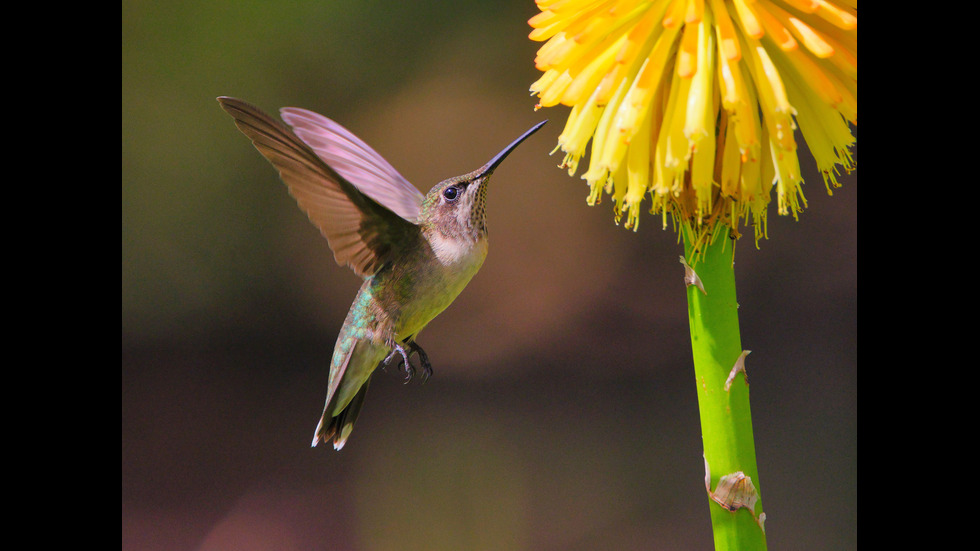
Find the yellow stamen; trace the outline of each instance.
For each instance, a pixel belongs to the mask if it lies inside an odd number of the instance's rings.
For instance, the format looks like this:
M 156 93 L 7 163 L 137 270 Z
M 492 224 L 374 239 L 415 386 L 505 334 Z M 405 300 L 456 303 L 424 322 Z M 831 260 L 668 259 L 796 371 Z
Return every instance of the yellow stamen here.
M 559 74 L 557 71 L 548 70 L 536 81 L 531 85 L 530 90 L 533 94 L 539 94 L 550 87 L 553 82 L 558 78 Z
M 807 13 L 814 13 L 818 8 L 818 2 L 814 0 L 782 0 L 787 4 L 802 12 Z
M 747 65 L 755 83 L 764 114 L 763 119 L 773 140 L 784 150 L 793 151 L 796 147 L 793 137 L 794 124 L 792 120 L 793 110 L 788 101 L 780 75 L 765 49 L 755 41 L 754 45 L 743 49 L 749 53 L 750 61 Z
M 635 232 L 638 228 L 640 205 L 649 185 L 650 177 L 650 151 L 652 115 L 651 109 L 640 123 L 638 132 L 629 147 L 627 166 L 627 173 L 628 189 L 625 195 L 625 207 L 629 210 L 625 227 L 632 228 Z
M 722 148 L 723 152 L 719 157 L 720 169 L 720 178 L 719 183 L 721 190 L 721 194 L 725 197 L 737 198 L 740 174 L 740 170 L 742 163 L 738 143 L 734 135 L 734 128 L 735 124 L 733 118 L 723 115 L 723 123 L 719 140 L 723 140 Z
M 851 30 L 857 27 L 857 21 L 856 17 L 836 6 L 824 0 L 816 0 L 817 6 L 816 14 L 842 29 Z
M 554 12 L 546 10 L 532 17 L 528 22 L 533 29 L 529 35 L 530 39 L 536 41 L 544 41 L 553 36 L 564 28 L 568 23 L 568 19 L 558 17 Z
M 667 68 L 667 61 L 677 34 L 677 29 L 667 29 L 657 37 L 657 41 L 636 77 L 624 101 L 624 106 L 614 122 L 614 126 L 626 140 L 630 140 L 635 133 L 637 124 L 651 104 L 650 100 L 655 92 L 660 88 L 662 80 Z
M 708 30 L 706 21 L 693 26 L 697 37 L 697 72 L 693 75 L 686 106 L 685 124 L 684 133 L 691 145 L 692 149 L 696 149 L 699 143 L 709 137 L 714 141 L 714 110 L 712 104 L 714 70 L 714 50 L 713 35 Z
M 648 39 L 652 33 L 658 34 L 660 32 L 656 24 L 667 4 L 660 4 L 661 10 L 650 9 L 629 32 L 627 40 L 617 54 L 616 62 L 622 64 L 640 54 L 641 47 L 648 42 Z
M 558 104 L 564 91 L 572 81 L 572 79 L 567 70 L 560 73 L 548 87 L 540 93 L 540 104 L 544 107 L 550 107 Z
M 764 34 L 764 29 L 751 8 L 748 3 L 749 0 L 733 0 L 736 10 L 739 19 L 746 35 L 750 38 L 756 39 L 761 38 Z
M 723 0 L 710 0 L 710 5 L 714 18 L 717 23 L 715 27 L 719 44 L 721 57 L 729 61 L 737 61 L 741 58 L 741 54 L 737 38 L 735 32 L 735 28 L 725 7 Z
M 678 54 L 677 69 L 678 75 L 683 78 L 690 78 L 697 70 L 698 29 L 700 25 L 685 25 Z
M 791 67 L 804 82 L 815 91 L 820 100 L 836 108 L 843 100 L 842 91 L 838 89 L 834 82 L 822 68 L 808 56 L 799 50 L 785 52 L 774 52 L 774 55 L 782 55 L 781 65 Z M 783 71 L 784 75 L 792 71 Z
M 669 5 L 667 11 L 662 20 L 663 27 L 668 28 L 672 28 L 678 26 L 683 20 L 686 9 L 687 0 L 673 0 Z
M 566 105 L 573 105 L 580 102 L 588 94 L 592 94 L 605 75 L 609 73 L 615 63 L 615 54 L 626 39 L 625 34 L 613 44 L 607 47 L 586 66 L 578 72 L 564 92 L 561 102 Z
M 694 24 L 699 22 L 702 20 L 704 9 L 704 0 L 689 0 L 685 16 L 685 24 Z
M 699 37 L 698 58 L 698 70 L 692 79 L 687 102 L 686 124 L 684 131 L 692 151 L 691 184 L 698 199 L 699 210 L 710 211 L 716 149 L 714 92 L 714 56 L 715 50 L 713 33 L 709 30 L 710 21 L 707 17 L 697 25 Z
M 766 4 L 757 1 L 755 12 L 766 32 L 768 37 L 774 41 L 779 48 L 785 51 L 793 50 L 797 48 L 798 44 L 791 34 L 783 25 L 767 8 Z
M 589 168 L 582 178 L 587 180 L 593 191 L 589 199 L 591 205 L 598 200 L 597 190 L 600 185 L 604 185 L 605 179 L 610 172 L 608 163 L 604 161 L 606 149 L 615 149 L 618 145 L 614 143 L 607 147 L 607 142 L 618 141 L 618 133 L 611 137 L 610 129 L 614 113 L 627 90 L 627 80 L 623 79 L 620 83 L 607 106 L 603 110 L 597 125 L 593 140 Z
M 692 79 L 682 78 L 675 72 L 671 87 L 671 96 L 670 100 L 673 104 L 669 109 L 671 114 L 670 121 L 667 127 L 665 156 L 664 163 L 664 175 L 672 192 L 677 193 L 681 191 L 684 178 L 691 152 L 687 138 L 684 132 L 686 110 L 685 110 Z
M 779 214 L 783 215 L 792 214 L 795 219 L 801 210 L 799 202 L 801 201 L 805 207 L 806 202 L 800 187 L 802 180 L 799 168 L 797 155 L 785 152 L 770 139 L 770 152 L 772 156 L 772 160 L 776 173 L 776 184 Z
M 828 58 L 834 54 L 834 49 L 828 41 L 812 28 L 800 20 L 773 6 L 773 13 L 783 24 L 787 26 L 797 39 L 803 42 L 804 46 L 818 58 Z

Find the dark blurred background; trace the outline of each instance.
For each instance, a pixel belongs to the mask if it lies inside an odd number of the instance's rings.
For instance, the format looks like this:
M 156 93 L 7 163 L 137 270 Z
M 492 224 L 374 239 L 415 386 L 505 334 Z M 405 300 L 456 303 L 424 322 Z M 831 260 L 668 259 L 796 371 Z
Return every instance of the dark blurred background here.
M 538 78 L 526 20 L 538 12 L 532 1 L 398 2 L 123 2 L 122 19 L 122 550 L 464 550 L 707 549 L 712 548 L 679 243 L 655 216 L 644 215 L 637 234 L 614 225 L 610 201 L 589 209 L 585 182 L 556 168 L 559 154 L 549 157 L 568 112 L 564 107 L 534 112 L 528 86 Z M 423 191 L 444 178 L 471 171 L 543 117 L 553 121 L 511 155 L 496 173 L 487 199 L 492 248 L 483 268 L 457 301 L 419 337 L 436 369 L 428 384 L 404 384 L 395 372 L 377 373 L 354 433 L 343 451 L 308 447 L 325 398 L 329 355 L 360 280 L 334 263 L 326 243 L 295 205 L 275 173 L 214 101 L 219 94 L 241 97 L 274 114 L 280 106 L 302 106 L 336 119 L 367 141 Z M 739 242 L 736 259 L 743 346 L 753 352 L 747 359 L 768 540 L 772 549 L 855 549 L 857 528 L 856 174 L 843 178 L 844 186 L 829 197 L 804 148 L 808 208 L 798 221 L 770 213 L 768 238 L 756 249 L 750 238 Z

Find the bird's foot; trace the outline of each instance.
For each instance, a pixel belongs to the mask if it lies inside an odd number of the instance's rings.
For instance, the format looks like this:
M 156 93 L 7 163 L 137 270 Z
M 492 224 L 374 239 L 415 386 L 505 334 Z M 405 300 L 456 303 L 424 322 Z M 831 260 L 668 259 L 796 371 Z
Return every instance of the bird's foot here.
M 407 353 L 403 347 L 399 344 L 395 344 L 389 355 L 383 360 L 382 367 L 387 366 L 395 356 L 397 352 L 401 356 L 397 365 L 395 369 L 400 369 L 403 364 L 405 366 L 406 376 L 405 382 L 406 384 L 414 377 L 414 369 L 411 365 L 409 358 L 411 351 Z
M 423 371 L 422 378 L 423 385 L 433 373 L 433 369 L 426 353 L 414 340 L 404 342 L 409 346 L 409 358 L 413 352 L 418 355 L 420 365 Z
M 410 382 L 416 372 L 410 361 L 412 354 L 418 355 L 420 365 L 422 369 L 422 383 L 424 384 L 432 374 L 433 370 L 427 354 L 418 344 L 411 340 L 406 339 L 403 343 L 409 347 L 407 351 L 399 344 L 395 344 L 391 352 L 385 359 L 382 364 L 383 369 L 390 363 L 397 353 L 400 357 L 396 369 L 401 369 L 403 365 L 406 373 L 405 383 Z

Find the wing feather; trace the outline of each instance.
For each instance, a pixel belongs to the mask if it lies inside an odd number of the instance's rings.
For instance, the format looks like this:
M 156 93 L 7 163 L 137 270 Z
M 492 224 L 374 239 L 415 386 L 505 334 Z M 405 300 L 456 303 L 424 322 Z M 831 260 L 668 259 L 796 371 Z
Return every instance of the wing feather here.
M 421 196 L 406 180 L 393 181 L 391 174 L 398 174 L 380 156 L 357 139 L 338 133 L 344 140 L 343 150 L 354 156 L 359 164 L 346 164 L 342 170 L 330 164 L 337 155 L 323 156 L 287 126 L 242 100 L 222 96 L 218 100 L 223 109 L 233 117 L 237 126 L 253 143 L 257 150 L 273 164 L 300 207 L 326 238 L 339 265 L 350 265 L 354 272 L 363 277 L 373 274 L 402 246 L 418 238 L 419 227 L 415 225 L 419 206 L 412 212 L 410 200 L 400 198 L 396 211 L 377 198 L 387 186 L 396 186 L 392 196 L 412 196 L 403 186 L 410 187 Z M 373 195 L 361 191 L 348 177 L 353 172 L 371 164 L 372 160 L 377 166 L 361 172 L 360 180 L 380 179 L 361 184 L 373 190 Z M 329 135 L 323 134 L 311 139 L 323 150 L 332 150 Z M 350 152 L 359 146 L 370 152 L 357 156 Z M 310 135 L 311 130 L 299 130 Z
M 378 153 L 351 132 L 331 119 L 310 111 L 298 108 L 284 108 L 279 111 L 283 119 L 291 126 L 298 137 L 302 140 L 323 160 L 358 189 L 379 203 L 411 222 L 417 222 L 420 209 L 424 196 Z

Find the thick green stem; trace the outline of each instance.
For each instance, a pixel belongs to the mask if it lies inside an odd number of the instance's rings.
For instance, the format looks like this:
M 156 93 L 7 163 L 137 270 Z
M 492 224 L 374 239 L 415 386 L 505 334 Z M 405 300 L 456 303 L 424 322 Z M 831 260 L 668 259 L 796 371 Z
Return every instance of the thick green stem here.
M 724 233 L 711 244 L 692 242 L 691 233 L 685 232 L 685 258 L 702 282 L 704 293 L 695 285 L 687 286 L 689 319 L 701 423 L 705 464 L 710 474 L 709 505 L 716 550 L 766 550 L 759 477 L 757 469 L 749 401 L 749 385 L 744 372 L 737 372 L 726 391 L 726 383 L 742 353 L 739 328 L 733 265 L 733 244 Z M 737 481 L 733 489 L 726 489 L 728 482 Z M 744 474 L 751 482 L 752 489 L 739 473 Z M 726 480 L 719 487 L 719 481 L 728 476 Z

